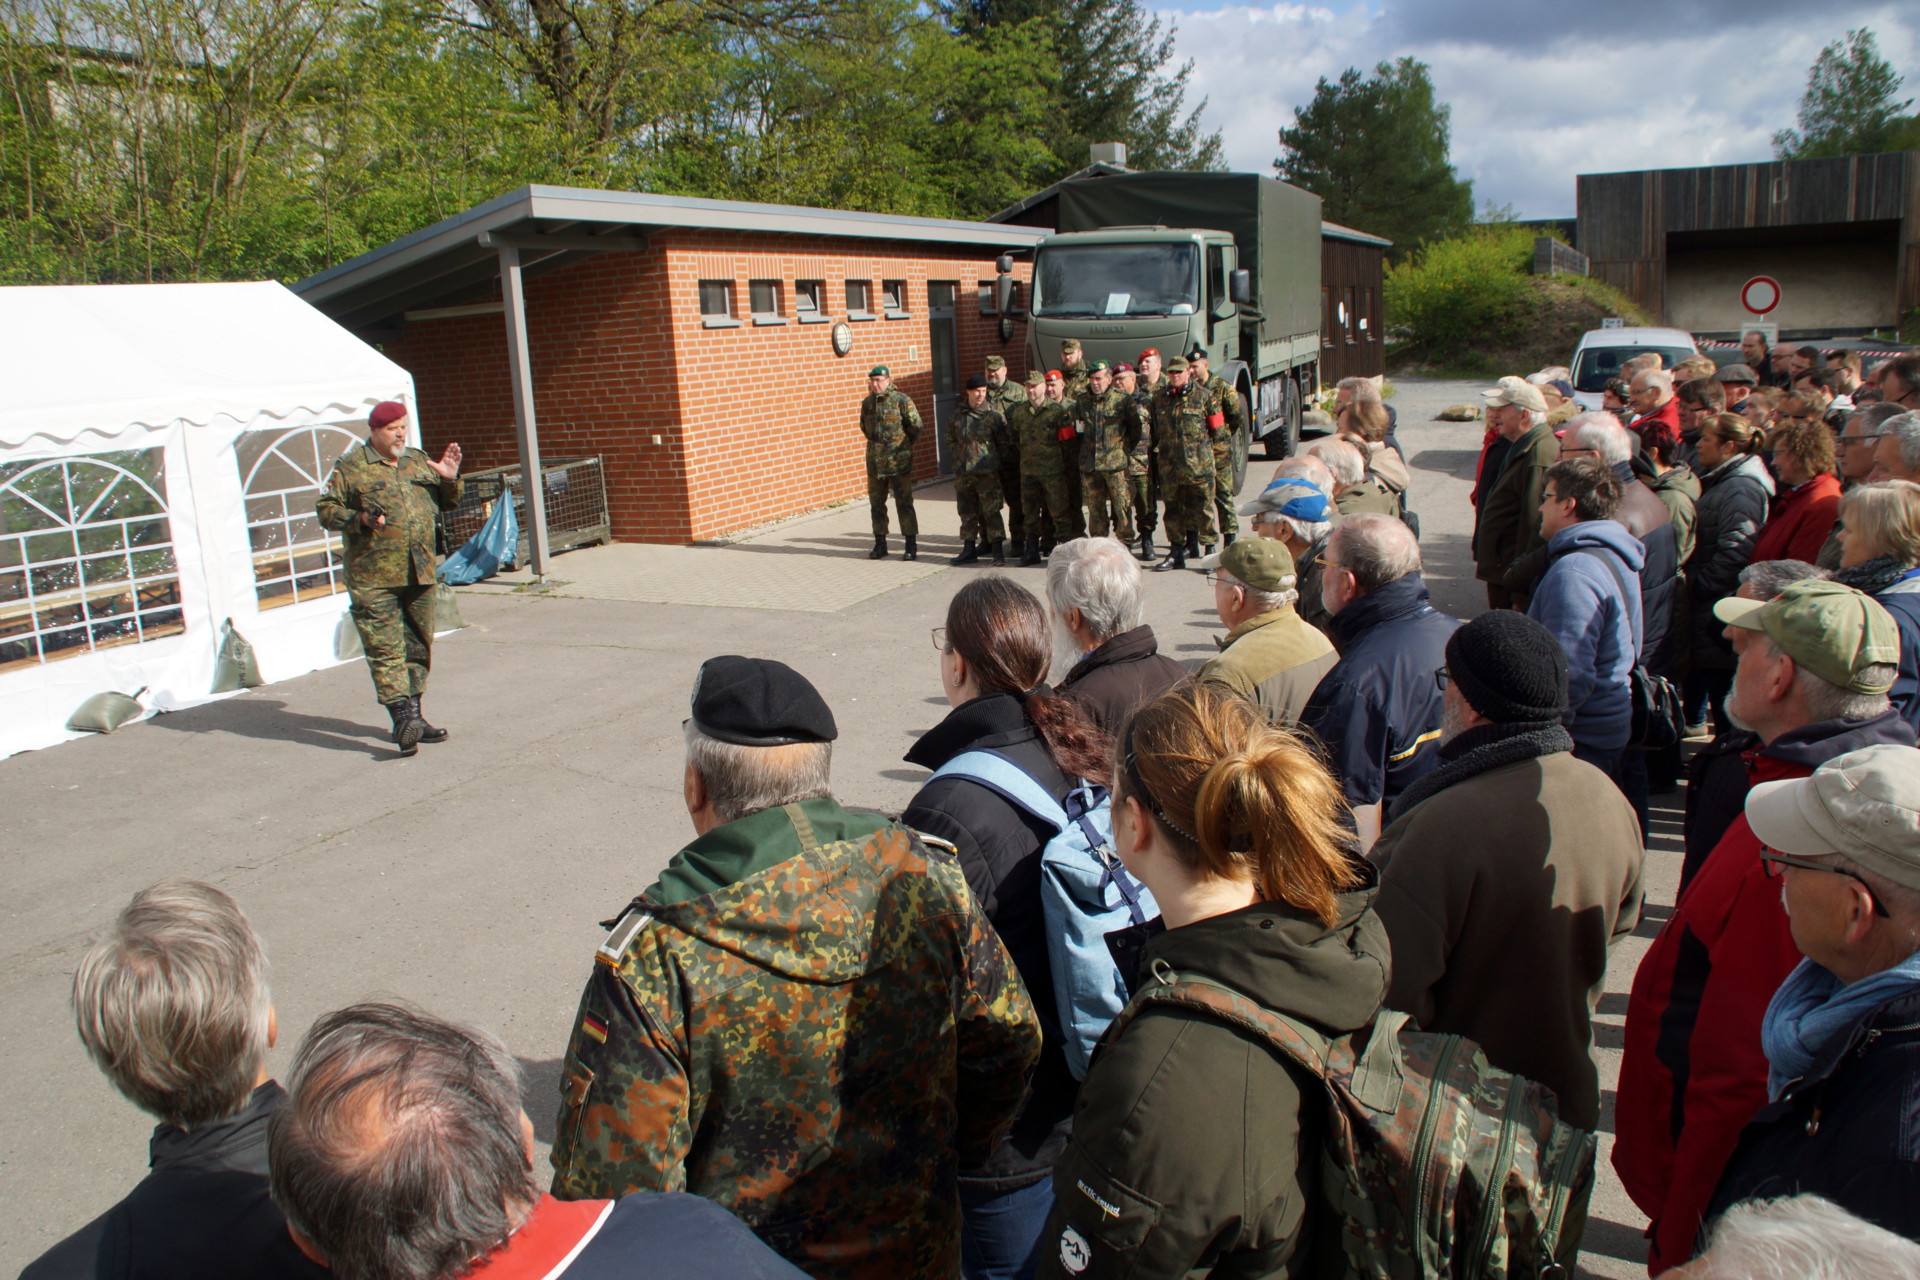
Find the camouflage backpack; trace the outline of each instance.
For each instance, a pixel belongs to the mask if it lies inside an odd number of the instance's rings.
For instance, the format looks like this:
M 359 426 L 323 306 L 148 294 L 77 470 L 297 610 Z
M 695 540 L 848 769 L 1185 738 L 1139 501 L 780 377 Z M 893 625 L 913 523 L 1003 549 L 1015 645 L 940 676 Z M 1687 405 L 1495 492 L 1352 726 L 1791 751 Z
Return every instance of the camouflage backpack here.
M 1595 1169 L 1595 1136 L 1561 1121 L 1551 1090 L 1491 1066 L 1477 1045 L 1461 1037 L 1409 1030 L 1406 1015 L 1382 1010 L 1370 1032 L 1329 1039 L 1305 1024 L 1265 1008 L 1225 985 L 1154 962 L 1151 976 L 1115 1023 L 1110 1038 L 1147 1006 L 1170 1005 L 1203 1014 L 1251 1033 L 1326 1084 L 1328 1125 L 1319 1180 L 1318 1274 L 1360 1280 L 1564 1280 L 1572 1275 L 1558 1248 L 1570 1204 L 1583 1203 Z

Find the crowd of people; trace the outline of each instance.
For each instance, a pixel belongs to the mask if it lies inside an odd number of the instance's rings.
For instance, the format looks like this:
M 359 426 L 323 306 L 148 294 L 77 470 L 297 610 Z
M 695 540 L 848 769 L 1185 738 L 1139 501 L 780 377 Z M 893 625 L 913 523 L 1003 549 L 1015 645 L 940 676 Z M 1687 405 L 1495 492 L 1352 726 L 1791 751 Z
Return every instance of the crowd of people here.
M 1857 386 L 1791 351 L 1780 370 L 1632 367 L 1615 407 L 1581 414 L 1558 370 L 1498 380 L 1474 490 L 1474 560 L 1491 607 L 1464 624 L 1432 606 L 1393 415 L 1366 381 L 1341 386 L 1336 433 L 1291 460 L 1227 524 L 1189 492 L 1167 508 L 1179 562 L 1204 572 L 1226 637 L 1195 671 L 1163 655 L 1144 611 L 1142 556 L 1115 534 L 1146 519 L 1131 479 L 1099 482 L 1108 531 L 1082 531 L 1041 482 L 1023 551 L 1046 559 L 1043 598 L 1003 574 L 972 577 L 951 598 L 927 668 L 950 710 L 905 756 L 932 773 L 898 816 L 843 804 L 833 790 L 834 711 L 802 673 L 774 660 L 722 655 L 704 663 L 689 697 L 682 793 L 694 837 L 606 926 L 562 1058 L 550 1184 L 543 1191 L 515 1062 L 493 1034 L 396 1001 L 356 1004 L 314 1022 L 281 1085 L 264 1068 L 277 1034 L 262 941 L 220 888 L 172 879 L 141 892 L 77 965 L 72 1000 L 82 1043 L 116 1088 L 157 1118 L 152 1172 L 124 1201 L 27 1269 L 26 1280 L 98 1275 L 342 1276 L 344 1280 L 810 1276 L 823 1280 L 1342 1275 L 1326 1085 L 1231 1018 L 1141 999 L 1155 983 L 1200 985 L 1324 1041 L 1365 1048 L 1380 1025 L 1465 1037 L 1491 1066 L 1549 1090 L 1560 1121 L 1588 1132 L 1604 1123 L 1593 1023 L 1613 948 L 1643 922 L 1647 792 L 1683 754 L 1649 735 L 1665 681 L 1691 730 L 1682 892 L 1633 979 L 1613 1122 L 1613 1166 L 1650 1223 L 1648 1269 L 1705 1280 L 1920 1276 L 1920 496 L 1920 360 L 1896 359 Z M 1097 859 L 1100 903 L 1121 923 L 1071 955 L 1058 868 L 1074 852 Z M 1592 1168 L 1576 1170 L 1542 1256 L 1571 1274 L 1587 1218 Z M 970 549 L 995 555 L 1004 457 L 980 456 Z M 1118 987 L 1088 1042 L 1085 973 Z M 1790 396 L 1751 409 L 1779 375 Z

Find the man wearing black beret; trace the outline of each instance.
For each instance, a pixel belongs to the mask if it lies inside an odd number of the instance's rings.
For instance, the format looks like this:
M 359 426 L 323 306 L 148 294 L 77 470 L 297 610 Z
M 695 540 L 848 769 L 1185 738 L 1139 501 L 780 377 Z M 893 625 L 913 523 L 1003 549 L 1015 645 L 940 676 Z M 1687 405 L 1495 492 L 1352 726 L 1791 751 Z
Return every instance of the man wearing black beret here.
M 563 1199 L 617 1198 L 635 1190 L 695 1192 L 733 1211 L 784 1257 L 817 1280 L 958 1275 L 961 1214 L 955 1168 L 985 1160 L 1015 1117 L 1040 1050 L 1040 1026 L 1005 948 L 975 905 L 955 858 L 881 815 L 844 809 L 828 792 L 835 719 L 816 688 L 781 662 L 723 655 L 703 664 L 691 698 L 683 792 L 697 837 L 613 923 L 587 984 L 564 1062 L 552 1190 Z
M 1370 857 L 1382 871 L 1375 906 L 1392 944 L 1393 972 L 1386 1006 L 1412 1015 L 1424 1030 L 1463 1035 L 1481 1044 L 1491 1064 L 1547 1085 L 1557 1094 L 1562 1118 L 1591 1130 L 1599 1121 L 1600 1089 L 1591 1054 L 1591 1017 L 1604 983 L 1610 948 L 1638 924 L 1643 856 L 1635 813 L 1604 772 L 1572 756 L 1573 741 L 1561 724 L 1568 698 L 1568 666 L 1563 651 L 1547 628 L 1518 612 L 1495 609 L 1455 630 L 1436 678 L 1445 693 L 1440 765 L 1399 795 Z

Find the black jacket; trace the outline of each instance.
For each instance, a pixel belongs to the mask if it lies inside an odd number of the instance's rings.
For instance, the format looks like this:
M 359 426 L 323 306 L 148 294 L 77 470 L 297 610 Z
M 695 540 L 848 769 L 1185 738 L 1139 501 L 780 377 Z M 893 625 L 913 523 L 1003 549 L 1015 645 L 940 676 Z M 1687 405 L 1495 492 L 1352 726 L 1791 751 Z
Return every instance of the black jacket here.
M 1772 481 L 1760 459 L 1753 454 L 1723 464 L 1701 477 L 1702 495 L 1696 504 L 1695 545 L 1685 567 L 1691 614 L 1691 663 L 1694 670 L 1734 667 L 1734 655 L 1723 635 L 1724 626 L 1710 614 L 1714 603 L 1738 590 L 1740 571 L 1748 565 L 1757 535 L 1765 524 L 1772 495 Z
M 1178 661 L 1158 653 L 1157 640 L 1150 625 L 1142 625 L 1114 636 L 1083 656 L 1061 682 L 1058 693 L 1082 706 L 1089 718 L 1110 736 L 1117 735 L 1126 716 L 1185 678 L 1188 672 Z
M 1680 885 L 1682 892 L 1742 809 L 1752 784 L 1749 762 L 1759 755 L 1803 766 L 1810 771 L 1843 754 L 1878 744 L 1915 745 L 1914 730 L 1893 710 L 1865 721 L 1833 720 L 1816 722 L 1781 734 L 1773 743 L 1762 746 L 1757 735 L 1737 728 L 1720 734 L 1689 761 L 1683 834 L 1685 850 Z
M 1676 679 L 1683 673 L 1687 653 L 1676 644 L 1689 632 L 1679 614 L 1682 599 L 1678 537 L 1668 506 L 1634 475 L 1630 461 L 1612 468 L 1623 487 L 1623 499 L 1614 517 L 1640 541 L 1647 555 L 1639 574 L 1643 608 L 1642 664 L 1654 674 Z
M 1920 990 L 1909 989 L 1888 999 L 1831 1042 L 1829 1051 L 1805 1079 L 1790 1084 L 1783 1097 L 1763 1108 L 1747 1126 L 1719 1184 L 1706 1218 L 1709 1224 L 1734 1203 L 1760 1198 L 1815 1193 L 1894 1233 L 1920 1242 Z
M 268 1195 L 266 1139 L 267 1119 L 286 1094 L 271 1080 L 255 1089 L 246 1107 L 235 1117 L 187 1132 L 166 1123 L 156 1127 L 150 1143 L 151 1172 L 123 1200 L 27 1267 L 20 1280 L 207 1280 L 213 1276 L 228 1280 L 326 1280 L 332 1273 L 308 1261 L 288 1236 L 285 1220 Z
M 1006 1139 L 983 1167 L 962 1170 L 962 1178 L 991 1190 L 1013 1190 L 1046 1177 L 1070 1136 L 1073 1103 L 1078 1089 L 1062 1051 L 1040 890 L 1040 851 L 1054 830 L 987 788 L 962 778 L 943 778 L 924 784 L 901 817 L 907 826 L 953 844 L 971 890 L 1010 953 L 1043 1026 L 1043 1048 L 1027 1101 Z M 1017 697 L 993 692 L 954 708 L 942 722 L 920 738 L 904 759 L 933 770 L 965 751 L 985 748 L 1003 754 L 1039 781 L 1057 799 L 1063 800 L 1076 782 L 1055 764 Z

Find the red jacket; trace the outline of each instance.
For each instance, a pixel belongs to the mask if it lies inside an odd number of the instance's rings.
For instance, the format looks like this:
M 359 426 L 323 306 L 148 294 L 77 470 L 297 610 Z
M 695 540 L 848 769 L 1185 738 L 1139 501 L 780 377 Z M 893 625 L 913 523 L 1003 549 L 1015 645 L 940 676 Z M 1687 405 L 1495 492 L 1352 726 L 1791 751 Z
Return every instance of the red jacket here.
M 1664 435 L 1673 440 L 1678 440 L 1682 434 L 1679 415 L 1680 405 L 1677 397 L 1670 399 L 1651 413 L 1636 418 L 1628 425 L 1628 429 L 1637 435 L 1643 447 L 1651 448 L 1652 441 L 1660 435 Z
M 1825 544 L 1837 519 L 1842 491 L 1841 483 L 1833 474 L 1823 474 L 1776 497 L 1767 520 L 1753 546 L 1750 563 L 1782 559 L 1796 559 L 1812 564 Z
M 1768 1064 L 1759 1040 L 1762 1017 L 1780 983 L 1801 959 L 1790 934 L 1778 882 L 1765 876 L 1756 838 L 1743 813 L 1732 824 L 1686 889 L 1636 972 L 1629 999 L 1616 1110 L 1616 1139 L 1611 1159 L 1631 1199 L 1652 1219 L 1649 1270 L 1653 1276 L 1688 1259 L 1716 1184 L 1744 1126 L 1767 1101 Z M 1758 755 L 1749 761 L 1749 778 L 1754 782 L 1809 776 L 1813 769 Z

